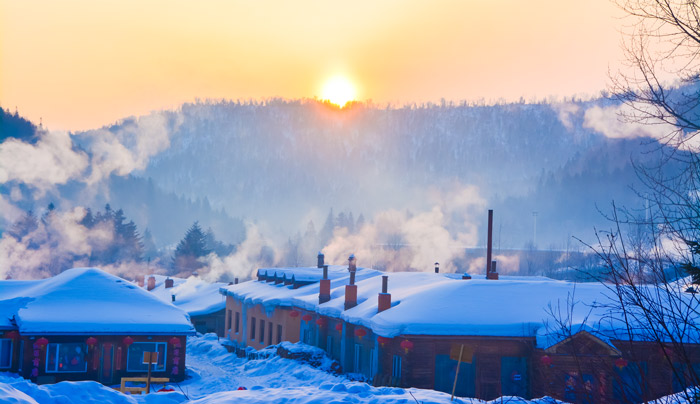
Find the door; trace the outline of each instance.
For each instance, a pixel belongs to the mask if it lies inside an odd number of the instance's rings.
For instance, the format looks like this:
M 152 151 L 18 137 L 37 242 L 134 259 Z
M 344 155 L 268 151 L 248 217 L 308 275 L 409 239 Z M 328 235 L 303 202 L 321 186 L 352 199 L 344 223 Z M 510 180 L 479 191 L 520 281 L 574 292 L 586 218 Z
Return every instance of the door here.
M 501 357 L 501 394 L 504 396 L 516 396 L 524 398 L 529 398 L 528 392 L 529 382 L 527 364 L 527 359 L 524 357 Z
M 114 384 L 114 348 L 112 344 L 108 343 L 101 344 L 100 354 L 101 352 L 100 363 L 99 376 L 100 382 L 106 385 Z

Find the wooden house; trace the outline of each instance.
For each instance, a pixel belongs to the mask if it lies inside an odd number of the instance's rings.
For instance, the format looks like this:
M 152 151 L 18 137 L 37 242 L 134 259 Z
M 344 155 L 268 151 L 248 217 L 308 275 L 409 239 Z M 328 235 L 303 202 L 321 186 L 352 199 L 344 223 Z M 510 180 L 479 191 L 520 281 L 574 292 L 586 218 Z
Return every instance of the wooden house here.
M 302 342 L 321 348 L 340 363 L 344 372 L 357 374 L 378 385 L 427 388 L 448 392 L 455 386 L 455 395 L 489 400 L 502 396 L 538 397 L 546 395 L 570 402 L 600 403 L 637 402 L 653 399 L 688 387 L 655 345 L 640 338 L 625 339 L 624 325 L 617 322 L 602 309 L 593 309 L 592 303 L 605 301 L 607 288 L 599 284 L 577 284 L 540 277 L 522 277 L 419 273 L 385 273 L 363 268 L 325 267 L 320 257 L 318 268 L 284 268 L 259 270 L 257 280 L 222 288 L 221 293 L 227 296 L 227 327 L 229 338 L 237 344 L 258 349 L 281 341 Z M 578 304 L 566 308 L 568 327 L 556 326 L 564 319 L 556 317 L 557 305 L 566 305 L 575 294 Z M 315 282 L 298 285 L 277 282 L 281 279 L 315 278 Z M 690 344 L 688 348 L 700 369 L 700 347 Z
M 94 268 L 77 268 L 68 270 L 52 278 L 33 281 L 0 281 L 0 370 L 14 372 L 37 383 L 52 383 L 64 380 L 94 380 L 106 384 L 118 384 L 121 377 L 137 377 L 147 374 L 147 365 L 143 364 L 143 352 L 158 352 L 158 360 L 152 367 L 154 377 L 166 377 L 174 381 L 182 381 L 185 375 L 186 337 L 195 333 L 185 312 L 164 302 L 130 282 Z
M 151 275 L 145 278 L 145 288 L 165 302 L 171 303 L 187 312 L 196 331 L 202 334 L 215 333 L 220 337 L 225 337 L 225 300 L 217 291 L 227 284 L 223 283 L 209 283 L 196 276 L 191 276 L 186 279 L 174 277 L 168 277 L 161 275 Z

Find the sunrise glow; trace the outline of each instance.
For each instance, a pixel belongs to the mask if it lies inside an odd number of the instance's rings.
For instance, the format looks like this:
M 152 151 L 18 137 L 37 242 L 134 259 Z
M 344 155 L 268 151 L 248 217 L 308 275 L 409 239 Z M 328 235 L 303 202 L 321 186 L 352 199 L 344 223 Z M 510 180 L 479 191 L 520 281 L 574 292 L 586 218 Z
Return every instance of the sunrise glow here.
M 341 76 L 335 76 L 328 80 L 323 87 L 321 98 L 339 106 L 340 108 L 344 107 L 347 103 L 356 99 L 356 90 L 352 82 L 345 77 Z

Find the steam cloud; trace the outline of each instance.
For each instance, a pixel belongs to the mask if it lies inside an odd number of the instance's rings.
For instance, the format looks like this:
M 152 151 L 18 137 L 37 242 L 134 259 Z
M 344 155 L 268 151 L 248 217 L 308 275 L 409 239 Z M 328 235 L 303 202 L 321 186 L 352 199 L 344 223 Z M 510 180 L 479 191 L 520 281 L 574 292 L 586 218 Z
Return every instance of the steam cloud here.
M 152 156 L 168 147 L 170 143 L 169 135 L 178 122 L 168 122 L 164 113 L 159 113 L 132 120 L 118 131 L 114 132 L 104 129 L 91 131 L 84 134 L 86 144 L 81 145 L 84 151 L 77 147 L 69 133 L 61 131 L 40 131 L 38 140 L 34 144 L 15 139 L 8 139 L 0 144 L 0 184 L 11 185 L 10 200 L 0 195 L 0 218 L 7 223 L 15 222 L 24 213 L 15 203 L 22 198 L 17 184 L 23 184 L 33 191 L 35 199 L 40 198 L 57 186 L 75 180 L 93 187 L 113 174 L 124 176 L 136 170 L 144 169 Z M 73 256 L 89 256 L 92 250 L 111 241 L 111 230 L 99 227 L 89 229 L 79 223 L 85 215 L 85 209 L 76 208 L 66 212 L 55 212 L 39 221 L 37 228 L 19 240 L 5 231 L 0 239 L 0 277 L 39 278 L 55 275 L 58 267 L 87 265 L 85 261 L 66 262 Z M 102 269 L 119 274 L 135 273 L 147 270 L 134 263 L 127 265 L 109 266 Z
M 408 270 L 425 271 L 432 270 L 434 261 L 440 262 L 445 271 L 452 272 L 456 269 L 454 260 L 463 256 L 465 247 L 477 244 L 477 214 L 483 212 L 486 202 L 479 194 L 475 186 L 465 186 L 444 195 L 434 192 L 433 198 L 437 203 L 428 211 L 416 214 L 391 210 L 377 214 L 372 222 L 363 226 L 357 234 L 349 234 L 346 228 L 336 229 L 333 238 L 322 251 L 331 263 L 343 263 L 351 252 L 368 261 L 364 266 L 371 266 L 392 271 L 404 271 Z
M 624 116 L 633 116 L 635 113 L 634 109 L 628 105 L 622 105 L 620 106 L 612 106 L 606 107 L 594 106 L 586 110 L 584 117 L 584 127 L 593 129 L 610 138 L 630 138 L 647 137 L 659 140 L 666 139 L 678 130 L 675 126 L 658 121 L 656 124 L 652 124 L 637 122 L 628 122 L 624 120 Z

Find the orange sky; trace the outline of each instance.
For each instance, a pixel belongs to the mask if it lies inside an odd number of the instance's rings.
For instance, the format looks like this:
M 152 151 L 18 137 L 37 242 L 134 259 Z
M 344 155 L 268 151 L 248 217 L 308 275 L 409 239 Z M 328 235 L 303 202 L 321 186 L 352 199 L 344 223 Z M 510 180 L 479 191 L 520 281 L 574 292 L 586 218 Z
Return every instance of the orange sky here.
M 276 97 L 296 98 L 320 96 L 323 82 L 331 76 L 345 75 L 357 85 L 358 98 L 384 104 L 449 100 L 512 100 L 599 93 L 608 83 L 608 68 L 616 68 L 621 56 L 618 11 L 608 0 L 374 0 L 366 1 L 298 0 L 104 1 L 0 0 L 0 105 L 38 122 L 40 116 L 50 129 L 87 129 L 110 123 L 126 116 L 143 114 L 155 109 L 174 108 L 183 102 L 209 98 L 242 99 Z

